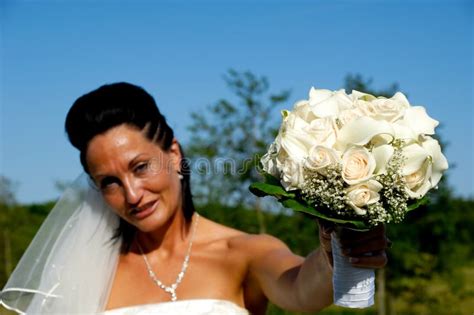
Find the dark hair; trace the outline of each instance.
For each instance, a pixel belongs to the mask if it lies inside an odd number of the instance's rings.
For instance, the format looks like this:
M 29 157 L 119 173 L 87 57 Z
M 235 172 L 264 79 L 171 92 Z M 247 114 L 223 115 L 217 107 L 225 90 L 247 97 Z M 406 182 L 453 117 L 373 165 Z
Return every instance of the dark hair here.
M 166 151 L 170 149 L 174 135 L 173 131 L 167 123 L 165 118 L 160 112 L 152 96 L 142 88 L 125 82 L 121 82 L 102 86 L 78 98 L 72 106 L 67 115 L 65 125 L 66 132 L 72 145 L 80 151 L 80 160 L 85 172 L 90 175 L 86 160 L 86 155 L 89 141 L 97 135 L 101 134 L 114 127 L 124 124 L 129 125 L 145 132 L 146 137 L 159 145 L 162 150 Z M 190 168 L 180 146 L 182 156 L 181 165 L 181 173 L 184 177 L 181 181 L 182 193 L 182 203 L 185 219 L 189 222 L 195 210 L 190 187 Z M 122 252 L 128 252 L 135 236 L 136 228 L 121 218 L 120 223 L 114 238 L 122 238 Z

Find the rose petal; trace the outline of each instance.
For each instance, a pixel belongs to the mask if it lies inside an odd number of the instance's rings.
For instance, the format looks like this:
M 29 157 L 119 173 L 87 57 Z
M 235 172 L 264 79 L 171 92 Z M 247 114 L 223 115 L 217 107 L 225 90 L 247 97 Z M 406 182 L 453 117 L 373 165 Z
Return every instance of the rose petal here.
M 354 209 L 357 214 L 362 215 L 366 214 L 366 210 L 360 207 L 369 205 L 379 201 L 380 197 L 378 193 L 383 187 L 380 183 L 375 180 L 368 180 L 368 181 L 349 187 L 347 191 L 347 196 L 349 200 L 349 205 Z
M 373 174 L 376 166 L 376 162 L 373 156 L 366 148 L 362 147 L 351 147 L 343 154 L 342 159 L 342 176 L 345 182 L 350 185 L 353 185 L 367 181 Z
M 399 102 L 408 108 L 409 106 L 410 108 L 410 104 L 409 102 L 404 94 L 400 92 L 396 92 L 391 98 Z
M 333 91 L 326 89 L 316 89 L 313 87 L 311 87 L 309 94 L 310 103 L 315 104 L 319 103 L 323 101 L 332 96 L 333 92 Z
M 297 131 L 297 130 L 290 129 L 285 132 L 281 134 L 281 147 L 285 150 L 288 155 L 296 161 L 299 161 L 307 157 L 309 150 L 315 143 L 314 139 L 306 133 Z
M 348 202 L 348 203 L 351 207 L 356 213 L 356 214 L 361 215 L 365 215 L 367 211 L 357 206 L 352 202 Z
M 322 104 L 318 104 L 314 105 L 312 109 L 312 113 L 318 117 L 325 118 L 323 117 L 337 116 L 339 112 L 339 106 L 337 100 L 331 98 L 327 100 Z
M 294 190 L 300 188 L 304 181 L 304 175 L 303 168 L 302 164 L 297 161 L 292 160 L 291 158 L 287 158 L 284 162 L 282 169 L 282 174 L 280 182 L 286 191 Z
M 315 116 L 323 118 L 324 117 L 337 116 L 340 111 L 351 107 L 352 103 L 351 99 L 346 95 L 343 89 L 335 92 L 327 90 L 319 90 L 312 88 L 310 91 L 310 97 L 309 102 L 312 107 L 312 111 Z
M 425 165 L 423 166 L 427 169 L 422 169 L 423 172 L 424 170 L 424 180 L 422 184 L 414 189 L 414 190 L 407 188 L 408 195 L 412 198 L 414 198 L 418 199 L 423 197 L 432 187 L 431 183 L 429 179 L 431 177 L 432 173 L 432 165 L 427 161 L 425 161 Z
M 308 158 L 305 162 L 305 166 L 310 169 L 315 170 L 324 175 L 326 174 L 325 168 L 330 165 L 339 162 L 340 159 L 336 151 L 331 148 L 326 147 L 321 145 L 315 145 L 310 149 Z

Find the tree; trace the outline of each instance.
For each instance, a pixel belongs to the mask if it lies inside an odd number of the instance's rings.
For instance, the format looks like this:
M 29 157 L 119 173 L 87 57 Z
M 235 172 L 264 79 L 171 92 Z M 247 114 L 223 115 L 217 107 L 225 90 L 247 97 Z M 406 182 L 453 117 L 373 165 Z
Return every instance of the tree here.
M 12 271 L 13 265 L 12 260 L 10 231 L 8 223 L 8 218 L 11 212 L 11 208 L 16 204 L 16 200 L 14 194 L 14 184 L 11 180 L 4 176 L 0 174 L 0 226 L 4 226 L 1 233 L 2 244 L 0 244 L 0 248 L 3 248 L 3 256 L 4 274 L 8 277 Z
M 193 161 L 192 165 L 197 177 L 193 183 L 197 201 L 201 203 L 229 205 L 241 204 L 253 207 L 260 214 L 260 200 L 248 193 L 248 187 L 250 183 L 259 180 L 259 175 L 256 169 L 260 159 L 277 133 L 274 112 L 278 105 L 286 101 L 289 96 L 289 91 L 284 91 L 277 93 L 270 93 L 268 79 L 263 76 L 257 76 L 251 72 L 238 72 L 230 69 L 223 78 L 235 96 L 235 101 L 223 99 L 208 107 L 206 111 L 192 113 L 192 123 L 188 129 L 193 133 L 186 151 Z M 261 233 L 265 231 L 265 226 L 262 215 L 258 215 Z
M 6 177 L 2 175 L 0 175 L 0 204 L 5 205 L 12 205 L 16 203 L 16 200 L 14 195 L 15 185 L 11 180 Z

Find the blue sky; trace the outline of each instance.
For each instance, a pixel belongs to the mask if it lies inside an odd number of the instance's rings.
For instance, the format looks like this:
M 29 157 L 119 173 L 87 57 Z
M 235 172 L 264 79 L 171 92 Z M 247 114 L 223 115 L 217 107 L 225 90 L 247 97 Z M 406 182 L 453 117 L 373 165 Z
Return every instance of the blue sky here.
M 449 172 L 449 181 L 459 196 L 474 196 L 473 179 L 473 1 L 467 1 L 152 1 L 16 1 L 2 0 L 0 6 L 1 48 L 0 63 L 0 173 L 16 182 L 16 197 L 21 202 L 40 202 L 58 197 L 54 181 L 72 181 L 81 171 L 78 154 L 68 143 L 63 130 L 64 118 L 73 101 L 79 96 L 105 83 L 127 81 L 143 86 L 153 95 L 183 144 L 189 139 L 190 112 L 201 110 L 222 97 L 232 97 L 221 77 L 227 69 L 248 70 L 268 77 L 273 91 L 292 89 L 291 99 L 284 108 L 291 108 L 294 101 L 306 98 L 310 87 L 340 89 L 347 73 L 359 73 L 368 78 L 373 78 L 375 88 L 382 88 L 396 81 L 412 104 L 425 106 L 430 115 L 443 123 L 438 131 L 449 144 L 445 153 L 453 167 Z

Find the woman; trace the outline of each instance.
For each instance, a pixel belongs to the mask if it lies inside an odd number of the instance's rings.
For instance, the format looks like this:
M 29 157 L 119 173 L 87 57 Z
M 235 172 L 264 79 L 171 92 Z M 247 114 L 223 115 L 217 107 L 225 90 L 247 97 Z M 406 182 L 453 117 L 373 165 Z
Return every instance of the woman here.
M 127 83 L 117 83 L 103 86 L 79 98 L 70 109 L 66 121 L 66 131 L 71 142 L 80 152 L 80 160 L 91 184 L 95 189 L 82 189 L 78 183 L 65 195 L 52 212 L 28 249 L 2 293 L 2 303 L 15 310 L 30 313 L 82 313 L 127 314 L 149 313 L 172 314 L 264 314 L 268 300 L 285 309 L 297 311 L 318 311 L 332 303 L 332 262 L 330 236 L 331 229 L 320 228 L 321 246 L 305 258 L 293 254 L 283 242 L 269 235 L 252 235 L 224 226 L 198 215 L 195 211 L 191 196 L 189 168 L 179 144 L 151 96 L 141 88 Z M 343 229 L 340 240 L 346 254 L 350 253 L 352 265 L 371 268 L 383 267 L 386 262 L 385 249 L 387 245 L 383 227 L 370 232 L 360 234 Z

